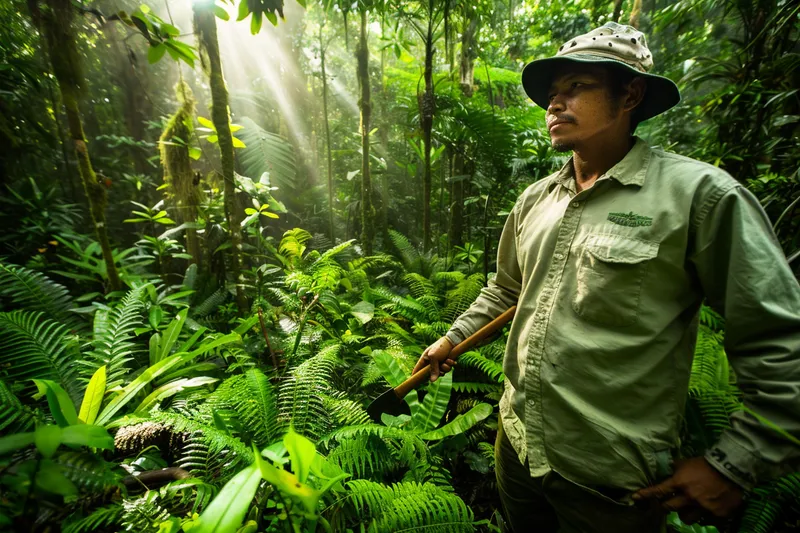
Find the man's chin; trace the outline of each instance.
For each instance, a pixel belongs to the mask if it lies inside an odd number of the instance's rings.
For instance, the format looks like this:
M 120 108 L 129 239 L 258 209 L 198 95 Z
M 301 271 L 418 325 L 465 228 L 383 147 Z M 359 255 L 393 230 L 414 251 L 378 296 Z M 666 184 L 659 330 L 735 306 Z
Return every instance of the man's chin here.
M 556 140 L 552 140 L 551 143 L 553 149 L 557 152 L 568 152 L 574 150 L 574 143 L 569 142 L 565 141 Z

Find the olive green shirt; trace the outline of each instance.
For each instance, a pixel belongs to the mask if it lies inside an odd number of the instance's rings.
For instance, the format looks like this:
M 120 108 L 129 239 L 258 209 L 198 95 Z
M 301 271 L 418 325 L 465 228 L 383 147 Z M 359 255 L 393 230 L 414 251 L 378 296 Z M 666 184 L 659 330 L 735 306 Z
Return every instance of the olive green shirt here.
M 512 324 L 504 358 L 505 392 L 499 405 L 504 428 L 522 461 L 527 457 L 532 477 L 554 470 L 575 483 L 637 490 L 671 474 L 671 461 L 680 444 L 679 431 L 686 401 L 700 306 L 704 298 L 727 319 L 726 351 L 748 407 L 796 436 L 800 436 L 800 288 L 756 198 L 725 172 L 708 164 L 651 148 L 638 138 L 628 154 L 587 189 L 577 193 L 571 160 L 558 172 L 529 186 L 517 201 L 503 229 L 498 250 L 497 273 L 468 310 L 458 318 L 447 335 L 456 344 L 513 305 L 519 306 Z M 743 411 L 733 415 L 732 426 L 706 454 L 709 463 L 746 489 L 795 467 L 798 447 Z

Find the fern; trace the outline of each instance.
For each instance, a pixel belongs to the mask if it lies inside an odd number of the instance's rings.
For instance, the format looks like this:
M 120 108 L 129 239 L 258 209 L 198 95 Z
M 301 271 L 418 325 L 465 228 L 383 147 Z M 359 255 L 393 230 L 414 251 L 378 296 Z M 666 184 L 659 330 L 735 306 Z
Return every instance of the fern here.
M 483 275 L 478 273 L 465 278 L 459 281 L 454 288 L 448 291 L 447 296 L 447 305 L 442 316 L 443 320 L 452 323 L 475 301 L 484 285 L 484 280 Z
M 375 287 L 369 291 L 376 299 L 381 299 L 390 302 L 380 306 L 392 315 L 399 315 L 413 322 L 429 322 L 435 320 L 437 317 L 433 310 L 427 308 L 421 303 L 413 299 L 400 296 L 383 287 Z
M 324 395 L 330 392 L 331 388 L 330 384 L 335 366 L 339 360 L 334 350 L 329 349 L 323 351 L 294 368 L 287 379 L 281 384 L 278 403 L 280 412 L 281 422 L 288 425 L 290 421 L 297 432 L 315 440 L 330 428 L 330 418 L 325 408 L 323 400 Z
M 474 517 L 472 512 L 458 496 L 444 491 L 439 487 L 429 483 L 406 482 L 396 483 L 389 487 L 368 480 L 354 480 L 347 483 L 348 492 L 346 498 L 360 518 L 374 521 L 374 530 L 378 532 L 395 533 L 407 531 L 419 531 L 449 533 L 474 531 Z
M 328 454 L 327 459 L 337 465 L 344 471 L 349 473 L 358 478 L 381 478 L 398 469 L 401 465 L 397 460 L 392 452 L 382 440 L 366 434 L 361 434 L 354 438 L 341 440 L 335 448 Z
M 192 316 L 196 318 L 204 317 L 212 313 L 225 303 L 228 298 L 228 292 L 223 288 L 219 288 L 204 300 L 191 308 Z
M 458 360 L 459 364 L 466 367 L 478 369 L 491 380 L 498 383 L 502 383 L 505 378 L 502 365 L 492 360 L 487 358 L 478 352 L 474 351 L 470 351 L 462 355 Z
M 399 254 L 405 268 L 410 272 L 421 272 L 423 265 L 423 259 L 419 252 L 404 235 L 394 230 L 389 230 L 389 236 L 392 242 Z
M 63 528 L 63 533 L 87 533 L 102 530 L 113 525 L 120 524 L 124 510 L 121 504 L 112 504 L 96 509 L 87 516 L 80 518 L 74 515 L 68 518 Z
M 208 400 L 201 410 L 210 417 L 212 411 L 228 410 L 236 416 L 238 423 L 246 433 L 251 441 L 261 449 L 272 443 L 283 433 L 282 428 L 278 422 L 278 411 L 274 391 L 268 379 L 260 370 L 252 369 L 243 374 L 231 377 L 221 384 Z
M 123 513 L 121 520 L 124 531 L 130 531 L 138 533 L 158 533 L 160 524 L 165 521 L 170 517 L 169 513 L 158 501 L 159 492 L 154 491 L 148 491 L 141 497 L 134 500 L 123 500 Z
M 237 134 L 247 146 L 238 153 L 237 157 L 245 175 L 258 177 L 267 172 L 272 183 L 277 186 L 287 200 L 296 198 L 299 193 L 296 182 L 296 164 L 294 151 L 291 144 L 283 137 L 267 131 L 260 127 L 250 118 L 244 117 L 239 121 L 244 128 Z
M 33 426 L 34 420 L 34 414 L 28 407 L 23 404 L 5 382 L 0 379 L 0 434 L 7 431 L 9 434 L 26 432 Z
M 39 311 L 47 313 L 49 317 L 65 324 L 71 328 L 78 328 L 81 324 L 81 320 L 71 311 L 75 306 L 72 298 L 64 286 L 51 280 L 41 273 L 26 268 L 13 265 L 0 263 L 0 296 L 10 299 L 12 306 L 32 311 Z
M 117 465 L 105 461 L 97 454 L 75 451 L 64 451 L 57 456 L 56 460 L 65 476 L 83 491 L 95 493 L 104 493 L 110 491 L 117 490 L 122 477 L 120 473 L 114 471 Z
M 88 381 L 98 368 L 105 365 L 107 370 L 107 390 L 123 384 L 130 370 L 127 363 L 133 359 L 140 348 L 133 341 L 135 334 L 135 330 L 143 325 L 142 318 L 145 307 L 143 300 L 145 286 L 141 286 L 128 292 L 118 305 L 110 309 L 106 308 L 100 309 L 95 313 L 93 350 L 87 353 L 81 364 L 83 377 Z
M 747 503 L 738 533 L 770 533 L 774 531 L 778 521 L 790 505 L 797 506 L 800 502 L 800 473 L 792 473 L 772 481 L 768 485 L 756 488 Z
M 0 367 L 4 367 L 10 382 L 26 383 L 25 396 L 34 388 L 30 380 L 36 378 L 58 381 L 74 400 L 78 398 L 80 392 L 76 378 L 77 374 L 74 365 L 74 358 L 76 354 L 76 346 L 67 339 L 67 327 L 53 320 L 46 318 L 43 312 L 16 311 L 8 313 L 0 313 Z

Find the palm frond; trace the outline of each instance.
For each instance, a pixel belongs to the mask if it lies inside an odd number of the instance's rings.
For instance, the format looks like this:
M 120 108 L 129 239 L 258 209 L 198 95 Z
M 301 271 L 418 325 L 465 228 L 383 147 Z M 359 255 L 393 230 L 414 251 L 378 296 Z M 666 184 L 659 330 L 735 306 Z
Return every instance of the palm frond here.
M 244 128 L 236 134 L 247 146 L 240 150 L 237 157 L 245 175 L 257 179 L 266 172 L 270 176 L 270 183 L 278 187 L 278 196 L 288 201 L 296 197 L 301 192 L 297 190 L 296 173 L 296 163 L 294 151 L 291 144 L 281 136 L 264 130 L 248 117 L 244 117 L 239 121 Z
M 504 376 L 502 364 L 498 363 L 487 358 L 475 351 L 471 351 L 461 355 L 458 361 L 461 366 L 478 369 L 489 379 L 501 384 L 504 380 Z

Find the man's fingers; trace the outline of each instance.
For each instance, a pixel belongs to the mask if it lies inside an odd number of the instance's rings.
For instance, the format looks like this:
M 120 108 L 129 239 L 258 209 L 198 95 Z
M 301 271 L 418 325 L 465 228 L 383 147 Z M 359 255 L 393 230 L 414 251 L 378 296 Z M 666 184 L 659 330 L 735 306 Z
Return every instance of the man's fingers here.
M 675 511 L 680 511 L 688 507 L 694 507 L 692 500 L 691 500 L 682 494 L 678 494 L 672 497 L 671 497 L 661 504 L 662 508 L 668 512 Z
M 440 371 L 439 365 L 439 361 L 435 358 L 430 358 L 430 368 L 431 366 L 430 375 L 430 381 L 433 382 L 439 377 Z
M 670 496 L 678 490 L 673 477 L 671 477 L 666 480 L 653 486 L 642 489 L 635 493 L 632 497 L 635 500 L 655 498 L 661 500 Z

